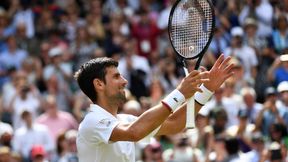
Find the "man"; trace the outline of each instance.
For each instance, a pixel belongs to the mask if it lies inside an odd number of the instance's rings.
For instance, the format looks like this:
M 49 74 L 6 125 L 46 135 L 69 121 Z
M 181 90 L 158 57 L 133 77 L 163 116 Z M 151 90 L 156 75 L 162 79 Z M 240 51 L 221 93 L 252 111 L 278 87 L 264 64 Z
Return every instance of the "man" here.
M 237 26 L 232 28 L 230 33 L 232 37 L 231 40 L 231 45 L 224 50 L 225 57 L 226 56 L 236 57 L 240 62 L 243 66 L 244 74 L 243 79 L 249 84 L 254 84 L 254 78 L 256 78 L 257 73 L 257 69 L 258 61 L 256 53 L 254 49 L 244 44 L 243 43 L 244 32 L 242 27 Z
M 202 104 L 206 104 L 204 98 L 210 98 L 212 94 L 226 79 L 232 75 L 231 69 L 233 68 L 233 64 L 229 64 L 230 58 L 225 59 L 222 54 L 209 72 L 200 72 L 195 70 L 182 80 L 178 87 L 162 100 L 162 102 L 148 110 L 138 117 L 127 115 L 117 115 L 118 108 L 125 100 L 125 93 L 124 89 L 127 84 L 127 80 L 123 78 L 117 69 L 118 63 L 110 58 L 97 58 L 89 61 L 81 66 L 80 70 L 76 72 L 75 77 L 81 89 L 91 100 L 95 104 L 91 104 L 90 111 L 84 118 L 79 127 L 77 142 L 78 157 L 80 162 L 109 162 L 113 161 L 124 162 L 130 162 L 135 161 L 135 153 L 134 142 L 144 138 L 148 135 L 161 135 L 177 133 L 184 129 L 186 120 L 186 109 L 184 103 L 186 99 L 194 95 L 196 91 L 195 100 Z M 197 102 L 195 111 L 198 112 L 201 107 Z M 205 84 L 200 87 L 198 87 L 201 83 Z
M 20 154 L 23 158 L 23 161 L 29 161 L 30 157 L 30 152 L 34 145 L 39 145 L 43 146 L 43 148 L 49 155 L 53 153 L 54 147 L 55 149 L 53 138 L 50 136 L 48 128 L 44 125 L 40 124 L 34 122 L 32 115 L 32 111 L 31 113 L 28 109 L 23 111 L 21 114 L 22 121 L 24 124 L 23 126 L 15 130 L 15 134 L 13 138 L 12 147 L 13 145 L 13 150 Z

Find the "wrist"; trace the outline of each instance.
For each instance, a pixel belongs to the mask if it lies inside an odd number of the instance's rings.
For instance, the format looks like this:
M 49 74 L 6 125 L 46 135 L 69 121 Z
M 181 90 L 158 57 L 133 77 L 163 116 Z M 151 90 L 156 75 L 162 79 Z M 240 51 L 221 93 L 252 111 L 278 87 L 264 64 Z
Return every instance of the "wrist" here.
M 208 89 L 202 84 L 200 87 L 200 90 L 201 88 L 202 92 L 196 92 L 195 95 L 195 101 L 201 105 L 202 105 L 202 106 L 206 104 L 213 94 L 213 92 Z
M 180 106 L 185 102 L 185 96 L 177 89 L 174 90 L 161 101 L 164 106 L 170 108 L 171 112 L 173 112 Z

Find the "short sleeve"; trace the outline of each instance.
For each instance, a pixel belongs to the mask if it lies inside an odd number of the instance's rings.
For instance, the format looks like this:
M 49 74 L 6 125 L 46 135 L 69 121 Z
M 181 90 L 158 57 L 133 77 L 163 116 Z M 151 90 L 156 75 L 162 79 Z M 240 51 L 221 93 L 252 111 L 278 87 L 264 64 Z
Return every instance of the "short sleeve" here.
M 83 132 L 83 136 L 85 137 L 86 141 L 92 144 L 99 144 L 103 143 L 108 144 L 109 142 L 110 137 L 114 128 L 119 124 L 119 121 L 117 119 L 109 118 L 96 118 L 96 120 L 94 115 L 89 114 L 87 115 L 91 115 L 87 118 L 85 120 L 80 126 L 81 131 Z

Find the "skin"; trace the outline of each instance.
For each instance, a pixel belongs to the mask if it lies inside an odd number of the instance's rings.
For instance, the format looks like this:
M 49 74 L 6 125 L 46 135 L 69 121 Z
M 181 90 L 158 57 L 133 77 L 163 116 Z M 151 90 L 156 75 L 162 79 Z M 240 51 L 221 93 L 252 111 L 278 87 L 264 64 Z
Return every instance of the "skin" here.
M 137 141 L 145 137 L 151 132 L 161 125 L 161 127 L 157 134 L 157 135 L 161 135 L 174 134 L 179 132 L 183 130 L 185 126 L 186 120 L 186 104 L 184 104 L 179 108 L 171 114 L 171 112 L 166 106 L 159 103 L 159 104 L 149 109 L 139 116 L 139 117 L 135 122 L 127 124 L 120 123 L 114 128 L 112 133 L 110 137 L 110 141 Z M 198 91 L 201 92 L 199 85 L 203 83 L 209 90 L 214 91 L 219 88 L 224 81 L 232 75 L 231 69 L 233 68 L 233 64 L 229 64 L 230 58 L 229 56 L 226 60 L 222 54 L 215 63 L 211 70 L 209 71 L 202 72 L 195 70 L 189 73 L 189 75 L 184 78 L 178 86 L 177 89 L 184 95 L 186 99 L 194 95 L 194 93 Z M 106 83 L 98 79 L 94 79 L 93 83 L 96 90 L 99 96 L 96 103 L 110 113 L 115 116 L 117 115 L 118 107 L 121 104 L 125 102 L 125 93 L 124 89 L 127 84 L 127 80 L 120 74 L 116 67 L 107 68 L 107 72 L 105 77 Z M 202 106 L 197 104 L 195 106 L 195 112 L 198 112 Z

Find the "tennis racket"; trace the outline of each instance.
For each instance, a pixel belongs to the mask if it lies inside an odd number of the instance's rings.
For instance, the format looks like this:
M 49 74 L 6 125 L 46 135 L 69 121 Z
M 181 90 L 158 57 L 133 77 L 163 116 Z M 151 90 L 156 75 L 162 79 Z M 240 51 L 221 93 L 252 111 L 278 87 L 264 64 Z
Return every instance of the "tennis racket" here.
M 214 31 L 215 23 L 215 16 L 214 9 L 212 3 L 208 0 L 177 0 L 173 5 L 169 17 L 168 28 L 169 38 L 172 46 L 177 55 L 179 56 L 183 64 L 184 71 L 186 76 L 188 75 L 188 67 L 186 61 L 189 59 L 198 59 L 196 63 L 194 68 L 197 70 L 199 68 L 201 60 L 207 49 L 212 39 Z M 190 129 L 195 127 L 194 106 L 194 96 L 187 100 L 186 128 Z

